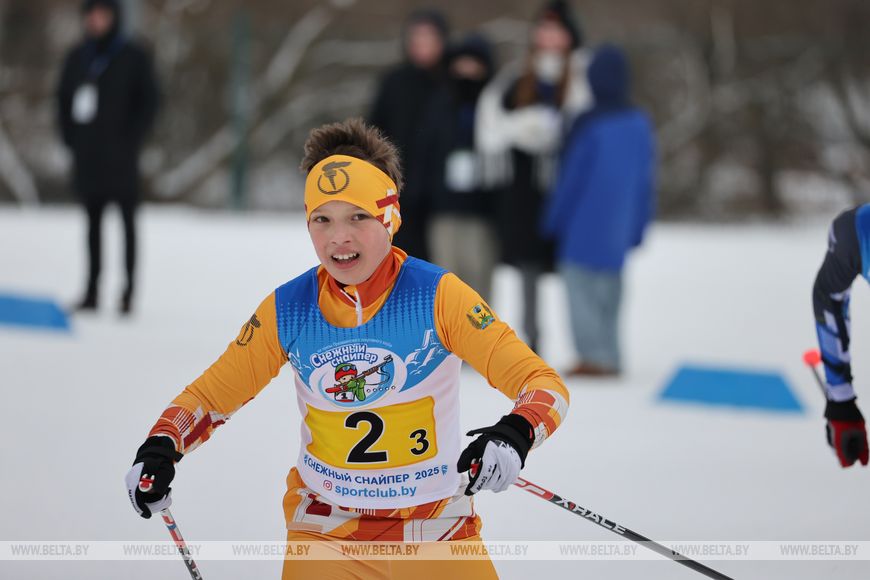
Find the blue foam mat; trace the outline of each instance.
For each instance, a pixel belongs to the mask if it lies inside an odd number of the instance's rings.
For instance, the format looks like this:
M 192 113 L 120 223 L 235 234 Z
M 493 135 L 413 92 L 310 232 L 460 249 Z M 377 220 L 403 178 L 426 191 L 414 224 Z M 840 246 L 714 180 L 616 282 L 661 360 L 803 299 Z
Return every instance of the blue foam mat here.
M 660 399 L 665 401 L 695 403 L 716 406 L 734 407 L 786 413 L 800 413 L 804 411 L 803 406 L 793 393 L 787 382 L 779 373 L 731 368 L 718 368 L 693 365 L 685 365 L 680 367 L 660 394 Z
M 66 313 L 56 302 L 50 299 L 31 297 L 0 292 L 0 326 L 7 325 L 61 331 L 70 331 L 69 321 Z

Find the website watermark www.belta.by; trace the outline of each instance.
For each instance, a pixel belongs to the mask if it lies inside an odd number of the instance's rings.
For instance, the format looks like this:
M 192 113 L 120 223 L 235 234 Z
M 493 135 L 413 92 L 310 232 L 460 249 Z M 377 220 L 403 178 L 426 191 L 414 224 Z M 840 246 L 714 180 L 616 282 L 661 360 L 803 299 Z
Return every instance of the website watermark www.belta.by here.
M 272 560 L 295 559 L 329 560 L 340 559 L 375 560 L 409 559 L 430 560 L 470 560 L 481 559 L 504 560 L 659 560 L 667 557 L 716 561 L 866 561 L 870 560 L 870 541 L 659 541 L 669 552 L 662 554 L 644 546 L 644 542 L 616 541 L 498 541 L 393 542 L 336 541 L 313 542 L 259 541 L 217 541 L 187 542 L 188 553 L 196 560 Z M 179 557 L 178 547 L 171 541 L 0 541 L 0 561 L 171 560 Z

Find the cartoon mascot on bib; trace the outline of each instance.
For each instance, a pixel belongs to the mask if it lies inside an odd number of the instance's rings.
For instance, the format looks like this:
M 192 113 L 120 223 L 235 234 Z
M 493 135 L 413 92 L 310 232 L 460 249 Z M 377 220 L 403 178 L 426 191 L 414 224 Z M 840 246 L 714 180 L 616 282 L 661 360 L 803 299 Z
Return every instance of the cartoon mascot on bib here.
M 335 369 L 335 386 L 326 389 L 327 393 L 333 394 L 336 402 L 343 403 L 351 403 L 357 401 L 362 401 L 366 399 L 367 376 L 375 373 L 386 375 L 385 380 L 374 386 L 382 384 L 390 379 L 389 373 L 385 373 L 384 369 L 392 360 L 392 355 L 387 355 L 381 363 L 359 374 L 356 365 L 349 363 L 340 364 Z

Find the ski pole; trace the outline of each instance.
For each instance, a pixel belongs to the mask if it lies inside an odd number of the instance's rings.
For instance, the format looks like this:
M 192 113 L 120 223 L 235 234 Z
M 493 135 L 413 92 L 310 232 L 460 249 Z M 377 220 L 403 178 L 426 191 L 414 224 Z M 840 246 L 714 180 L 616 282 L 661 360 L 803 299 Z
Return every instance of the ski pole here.
M 178 550 L 182 557 L 193 580 L 204 580 L 195 562 L 192 557 L 184 539 L 181 534 L 176 522 L 169 509 L 165 508 L 159 512 Z
M 514 485 L 532 494 L 542 498 L 557 506 L 576 514 L 630 540 L 638 543 L 651 550 L 710 578 L 721 580 L 733 580 L 733 579 L 681 554 L 675 550 L 653 541 L 603 516 L 536 485 L 522 478 L 518 478 Z
M 816 349 L 810 349 L 805 352 L 803 356 L 803 360 L 810 369 L 814 377 L 816 382 L 827 400 L 827 392 L 817 369 L 817 365 L 822 361 L 820 351 Z

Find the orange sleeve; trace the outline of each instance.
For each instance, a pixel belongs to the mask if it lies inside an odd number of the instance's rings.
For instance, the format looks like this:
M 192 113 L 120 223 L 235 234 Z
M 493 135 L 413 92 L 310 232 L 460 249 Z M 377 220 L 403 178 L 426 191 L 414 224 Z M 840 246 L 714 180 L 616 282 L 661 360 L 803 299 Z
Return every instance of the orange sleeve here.
M 443 276 L 436 291 L 435 318 L 438 335 L 444 345 L 485 377 L 490 385 L 496 388 L 515 401 L 513 412 L 528 420 L 534 429 L 533 448 L 539 445 L 554 432 L 566 415 L 569 402 L 569 395 L 564 383 L 555 371 L 517 337 L 512 328 L 496 316 L 479 294 L 450 272 Z
M 188 453 L 208 439 L 213 431 L 227 420 L 231 415 L 254 397 L 276 376 L 287 359 L 278 339 L 275 300 L 273 293 L 260 304 L 252 317 L 245 323 L 237 337 L 215 363 L 176 397 L 165 410 L 148 435 L 165 435 L 173 439 L 179 452 Z

